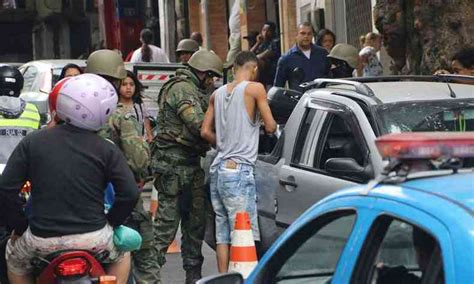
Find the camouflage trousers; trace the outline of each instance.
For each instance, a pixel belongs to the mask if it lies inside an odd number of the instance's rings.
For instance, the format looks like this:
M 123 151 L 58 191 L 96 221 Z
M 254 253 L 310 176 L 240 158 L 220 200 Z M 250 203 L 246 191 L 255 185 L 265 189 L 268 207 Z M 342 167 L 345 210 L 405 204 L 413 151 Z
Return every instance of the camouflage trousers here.
M 196 165 L 187 166 L 170 166 L 171 170 L 156 175 L 155 186 L 158 191 L 158 201 L 159 203 L 155 225 L 155 239 L 158 252 L 158 261 L 161 267 L 165 262 L 165 256 L 168 248 L 174 239 L 180 223 L 182 235 L 181 246 L 184 270 L 201 269 L 203 258 L 201 250 L 205 229 L 205 216 L 206 194 L 204 188 L 204 172 L 197 163 Z
M 132 272 L 135 279 L 136 283 L 141 284 L 160 283 L 160 267 L 157 261 L 157 252 L 155 244 L 152 219 L 149 213 L 144 209 L 142 197 L 140 197 L 132 213 L 131 217 L 129 217 L 125 223 L 125 225 L 133 228 L 139 232 L 142 238 L 142 245 L 140 249 L 132 253 Z

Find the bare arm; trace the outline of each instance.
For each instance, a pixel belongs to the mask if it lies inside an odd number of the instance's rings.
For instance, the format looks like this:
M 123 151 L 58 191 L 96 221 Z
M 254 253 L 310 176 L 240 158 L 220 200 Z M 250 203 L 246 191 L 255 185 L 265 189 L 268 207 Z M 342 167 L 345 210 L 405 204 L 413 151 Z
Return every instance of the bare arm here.
M 276 123 L 273 117 L 268 103 L 267 96 L 265 89 L 263 85 L 259 83 L 251 83 L 248 87 L 248 91 L 254 97 L 256 102 L 256 106 L 262 118 L 266 132 L 270 134 L 276 132 Z
M 151 126 L 151 123 L 148 117 L 145 117 L 144 119 L 144 123 L 146 138 L 147 142 L 150 143 L 153 141 L 153 130 Z
M 201 137 L 207 141 L 212 145 L 215 146 L 216 144 L 216 136 L 214 128 L 214 93 L 210 98 L 209 105 L 207 110 L 205 114 L 204 120 L 201 127 Z

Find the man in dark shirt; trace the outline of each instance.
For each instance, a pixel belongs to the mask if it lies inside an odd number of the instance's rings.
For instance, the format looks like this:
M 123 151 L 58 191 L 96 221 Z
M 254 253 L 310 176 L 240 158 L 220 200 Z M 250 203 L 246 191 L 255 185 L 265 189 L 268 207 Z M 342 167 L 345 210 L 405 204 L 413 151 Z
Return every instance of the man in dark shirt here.
M 266 22 L 263 26 L 260 33 L 256 38 L 256 41 L 250 51 L 257 55 L 260 70 L 259 75 L 259 81 L 266 87 L 273 85 L 273 83 L 277 66 L 277 59 L 281 56 L 280 45 L 280 41 L 275 38 L 276 31 L 276 27 L 275 23 L 271 22 Z
M 301 90 L 299 86 L 300 83 L 312 81 L 318 78 L 328 77 L 330 67 L 330 63 L 327 57 L 328 53 L 325 49 L 315 45 L 312 43 L 313 33 L 313 29 L 311 23 L 306 22 L 299 25 L 298 32 L 296 39 L 296 45 L 291 48 L 288 52 L 279 59 L 274 85 L 278 87 L 284 87 L 287 81 L 290 89 Z M 304 78 L 302 82 L 297 82 L 296 80 L 292 80 L 292 73 L 296 67 L 304 70 Z
M 117 97 L 114 87 L 100 76 L 85 74 L 70 80 L 64 84 L 57 105 L 58 116 L 67 123 L 33 133 L 22 140 L 11 155 L 0 179 L 0 205 L 5 207 L 7 225 L 15 230 L 7 246 L 7 261 L 10 283 L 31 283 L 32 267 L 28 258 L 35 256 L 46 256 L 54 250 L 70 249 L 107 250 L 111 253 L 111 262 L 117 261 L 109 267 L 118 280 L 128 277 L 129 255 L 122 257 L 113 244 L 113 227 L 121 225 L 130 214 L 138 198 L 139 192 L 133 175 L 122 153 L 114 144 L 100 137 L 96 133 L 116 107 Z M 32 183 L 31 212 L 26 220 L 18 194 L 22 186 L 27 180 Z M 113 184 L 115 191 L 115 201 L 108 214 L 104 214 L 104 195 L 106 186 L 109 181 Z

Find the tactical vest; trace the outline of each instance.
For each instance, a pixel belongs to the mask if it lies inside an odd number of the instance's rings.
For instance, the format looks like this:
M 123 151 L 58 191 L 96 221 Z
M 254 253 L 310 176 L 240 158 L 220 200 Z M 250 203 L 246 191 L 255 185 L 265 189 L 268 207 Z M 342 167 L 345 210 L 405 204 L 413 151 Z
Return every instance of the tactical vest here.
M 40 126 L 40 116 L 36 107 L 36 106 L 30 103 L 27 103 L 23 112 L 18 118 L 6 118 L 0 114 L 0 164 L 5 164 L 13 151 L 19 142 L 29 133 L 39 128 Z
M 197 137 L 190 133 L 184 124 L 180 121 L 176 123 L 174 128 L 171 124 L 174 123 L 169 120 L 169 116 L 165 112 L 176 112 L 170 106 L 166 104 L 166 101 L 169 91 L 176 83 L 183 82 L 194 85 L 191 79 L 184 76 L 176 76 L 169 80 L 162 88 L 158 97 L 159 114 L 157 118 L 158 130 L 157 138 L 162 148 L 166 148 L 176 146 L 185 146 L 184 149 L 186 149 L 197 154 L 207 151 L 207 144 L 202 144 L 201 138 Z M 202 97 L 198 96 L 199 99 L 202 103 Z M 180 119 L 175 115 L 176 120 Z

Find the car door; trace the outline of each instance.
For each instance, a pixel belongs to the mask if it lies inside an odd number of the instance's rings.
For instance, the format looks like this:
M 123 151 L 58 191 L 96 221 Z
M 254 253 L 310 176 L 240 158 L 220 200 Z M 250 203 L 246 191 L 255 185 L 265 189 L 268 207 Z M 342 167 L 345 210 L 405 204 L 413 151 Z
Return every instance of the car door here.
M 433 216 L 421 210 L 402 203 L 384 199 L 378 199 L 374 205 L 373 210 L 378 212 L 367 234 L 353 270 L 344 275 L 343 283 L 434 283 L 438 284 L 447 283 L 454 283 L 451 240 L 447 227 Z
M 345 274 L 347 264 L 353 260 L 359 251 L 366 232 L 365 228 L 369 227 L 374 218 L 370 208 L 375 199 L 367 196 L 359 197 L 349 197 L 343 197 L 321 204 L 299 220 L 289 228 L 285 232 L 274 244 L 261 260 L 259 264 L 246 283 L 339 283 L 340 274 Z
M 351 109 L 341 104 L 313 99 L 307 105 L 297 136 L 291 159 L 282 166 L 279 173 L 279 188 L 277 192 L 277 208 L 276 221 L 281 226 L 287 226 L 312 205 L 332 193 L 360 182 L 365 182 L 373 177 L 369 152 L 363 135 L 359 127 L 359 123 Z M 352 173 L 337 171 L 329 171 L 326 167 L 328 160 L 337 158 L 354 159 L 354 165 L 359 165 L 359 170 L 366 171 L 366 176 L 362 177 L 360 173 Z

